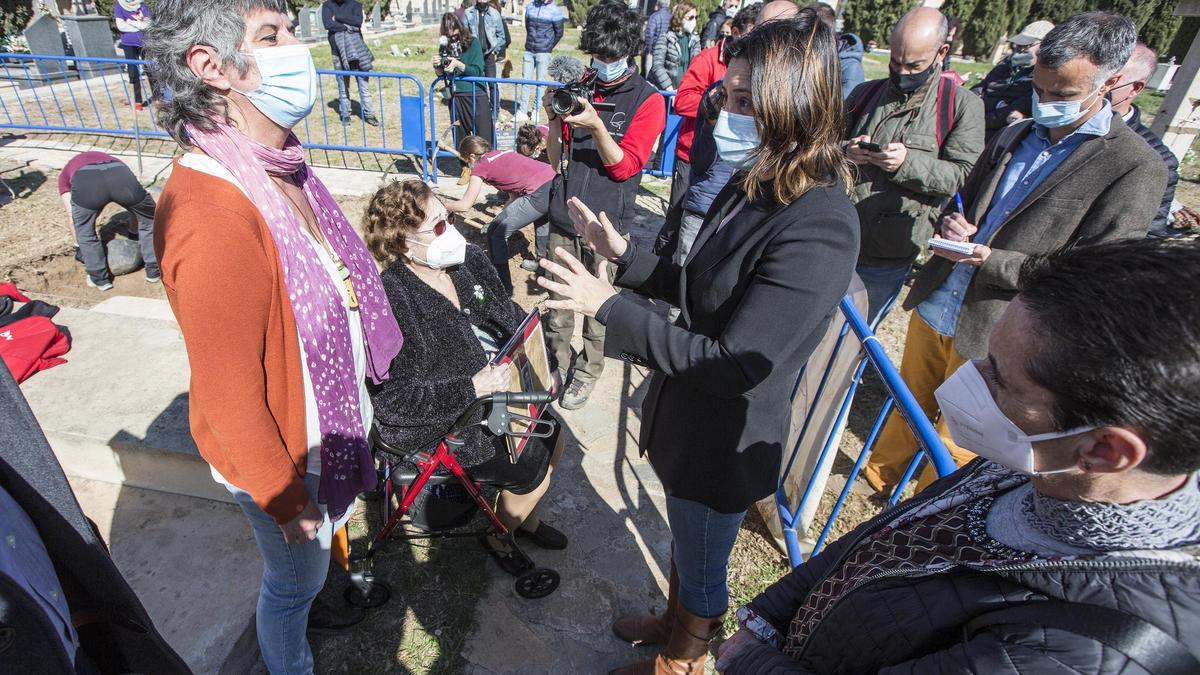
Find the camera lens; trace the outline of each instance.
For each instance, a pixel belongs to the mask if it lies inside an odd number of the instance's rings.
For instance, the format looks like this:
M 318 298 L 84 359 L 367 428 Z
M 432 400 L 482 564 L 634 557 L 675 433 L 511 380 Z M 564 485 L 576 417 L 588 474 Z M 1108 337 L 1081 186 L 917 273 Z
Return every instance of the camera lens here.
M 556 90 L 553 94 L 551 103 L 551 107 L 556 115 L 567 116 L 574 114 L 580 110 L 576 94 L 572 91 L 564 88 Z

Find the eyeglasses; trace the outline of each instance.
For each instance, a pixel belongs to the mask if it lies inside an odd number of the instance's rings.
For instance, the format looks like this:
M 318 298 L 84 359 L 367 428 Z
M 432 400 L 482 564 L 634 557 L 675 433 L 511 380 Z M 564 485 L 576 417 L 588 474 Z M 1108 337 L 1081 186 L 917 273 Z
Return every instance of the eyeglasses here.
M 429 232 L 433 232 L 437 236 L 441 236 L 446 230 L 450 223 L 450 217 L 448 213 L 443 212 L 443 214 L 438 220 L 434 221 L 432 227 L 415 231 L 414 234 L 421 234 Z

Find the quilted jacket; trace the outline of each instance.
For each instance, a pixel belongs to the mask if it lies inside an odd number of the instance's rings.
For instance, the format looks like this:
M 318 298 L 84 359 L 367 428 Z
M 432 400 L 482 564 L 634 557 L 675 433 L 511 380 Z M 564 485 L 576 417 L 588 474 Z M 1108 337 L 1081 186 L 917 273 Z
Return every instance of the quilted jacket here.
M 744 653 L 724 672 L 732 675 L 798 673 L 1142 673 L 1146 671 L 1116 650 L 1085 637 L 1053 629 L 1019 625 L 992 625 L 964 641 L 963 628 L 972 618 L 1014 604 L 1049 598 L 1112 608 L 1147 620 L 1195 653 L 1200 655 L 1200 546 L 1182 549 L 1051 559 L 1036 558 L 1022 563 L 989 567 L 960 564 L 935 566 L 912 571 L 882 570 L 835 602 L 809 636 L 796 660 L 764 642 Z M 1013 473 L 983 460 L 977 460 L 938 482 L 919 495 L 863 525 L 781 579 L 749 603 L 749 607 L 784 637 L 807 595 L 837 568 L 858 542 L 941 498 L 981 499 L 1017 486 L 1025 479 L 989 481 L 989 476 Z M 971 492 L 972 485 L 990 484 L 991 490 Z

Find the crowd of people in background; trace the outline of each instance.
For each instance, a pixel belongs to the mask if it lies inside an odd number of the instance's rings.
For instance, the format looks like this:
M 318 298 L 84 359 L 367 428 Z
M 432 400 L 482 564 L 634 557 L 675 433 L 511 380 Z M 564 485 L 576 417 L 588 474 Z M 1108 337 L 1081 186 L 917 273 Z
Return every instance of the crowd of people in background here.
M 864 45 L 829 5 L 723 0 L 704 21 L 692 2 L 659 0 L 648 17 L 618 0 L 602 0 L 588 11 L 577 46 L 589 59 L 565 105 L 557 87 L 516 89 L 518 123 L 516 148 L 498 147 L 495 87 L 460 77 L 496 77 L 512 40 L 499 0 L 470 2 L 440 18 L 436 73 L 455 76 L 446 92 L 466 194 L 443 200 L 421 181 L 391 182 L 371 198 L 361 239 L 314 173 L 292 131 L 314 107 L 316 70 L 279 0 L 159 1 L 118 0 L 117 18 L 127 56 L 151 59 L 153 86 L 175 94 L 155 103 L 158 122 L 185 148 L 158 203 L 109 155 L 83 154 L 63 171 L 60 187 L 92 287 L 111 288 L 111 275 L 94 227 L 98 211 L 112 201 L 134 212 L 148 281 L 163 283 L 192 362 L 190 412 L 197 447 L 250 521 L 266 566 L 257 616 L 262 655 L 270 672 L 312 672 L 306 627 L 346 628 L 356 621 L 309 611 L 328 570 L 330 540 L 374 475 L 368 438 L 373 423 L 389 444 L 422 448 L 477 398 L 509 387 L 509 374 L 489 361 L 525 316 L 514 303 L 508 239 L 533 223 L 536 259 L 522 265 L 546 293 L 544 327 L 562 410 L 586 406 L 610 356 L 650 370 L 639 443 L 665 488 L 672 547 L 666 611 L 617 617 L 615 636 L 659 652 L 616 673 L 700 673 L 729 608 L 726 567 L 748 507 L 776 491 L 793 385 L 856 276 L 866 289 L 868 322 L 876 327 L 898 303 L 909 316 L 899 372 L 961 470 L 941 479 L 927 466 L 911 499 L 837 541 L 735 611 L 740 628 L 719 650 L 719 672 L 1049 672 L 1185 672 L 1196 663 L 1200 552 L 1200 339 L 1196 244 L 1170 241 L 1178 160 L 1145 125 L 1136 102 L 1158 64 L 1130 18 L 1099 10 L 1030 24 L 1009 39 L 1011 52 L 972 89 L 951 66 L 958 21 L 931 7 L 911 9 L 890 30 L 887 77 L 864 81 Z M 500 512 L 506 524 L 541 548 L 564 549 L 569 537 L 538 518 L 536 507 L 563 449 L 561 436 L 546 439 L 517 463 L 476 427 L 461 458 L 503 487 Z M 681 117 L 665 221 L 651 249 L 629 240 L 641 180 L 660 143 L 669 111 Z M 918 445 L 901 413 L 891 413 L 863 477 L 882 496 L 898 491 Z M 336 69 L 371 72 L 359 1 L 326 0 L 321 11 Z M 566 19 L 555 0 L 527 2 L 523 78 L 545 80 Z M 504 193 L 505 207 L 486 227 L 488 251 L 467 243 L 452 219 L 476 204 L 485 184 Z M 341 119 L 352 116 L 351 78 L 364 123 L 380 124 L 368 75 L 337 77 Z M 511 549 L 495 540 L 483 542 L 501 568 L 515 575 Z M 1119 634 L 1153 635 L 1156 655 Z M 571 346 L 582 321 L 582 350 Z

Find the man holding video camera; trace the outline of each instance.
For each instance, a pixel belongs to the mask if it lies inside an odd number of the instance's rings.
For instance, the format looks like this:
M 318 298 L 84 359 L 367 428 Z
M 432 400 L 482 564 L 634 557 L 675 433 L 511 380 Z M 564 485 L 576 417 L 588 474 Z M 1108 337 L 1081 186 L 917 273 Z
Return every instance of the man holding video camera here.
M 550 123 L 547 144 L 548 156 L 557 173 L 551 192 L 549 248 L 549 259 L 558 262 L 557 250 L 561 248 L 595 271 L 599 259 L 584 245 L 572 225 L 566 204 L 571 197 L 579 197 L 591 210 L 608 212 L 623 234 L 633 221 L 635 199 L 643 170 L 666 123 L 665 99 L 630 64 L 629 57 L 641 52 L 644 17 L 622 3 L 602 2 L 588 12 L 579 48 L 592 57 L 591 66 L 574 84 L 547 92 L 542 101 Z M 545 327 L 548 343 L 563 371 L 565 388 L 560 403 L 568 411 L 584 406 L 604 366 L 604 326 L 591 317 L 583 320 L 583 349 L 571 369 L 571 342 L 575 320 L 573 312 L 552 309 Z

